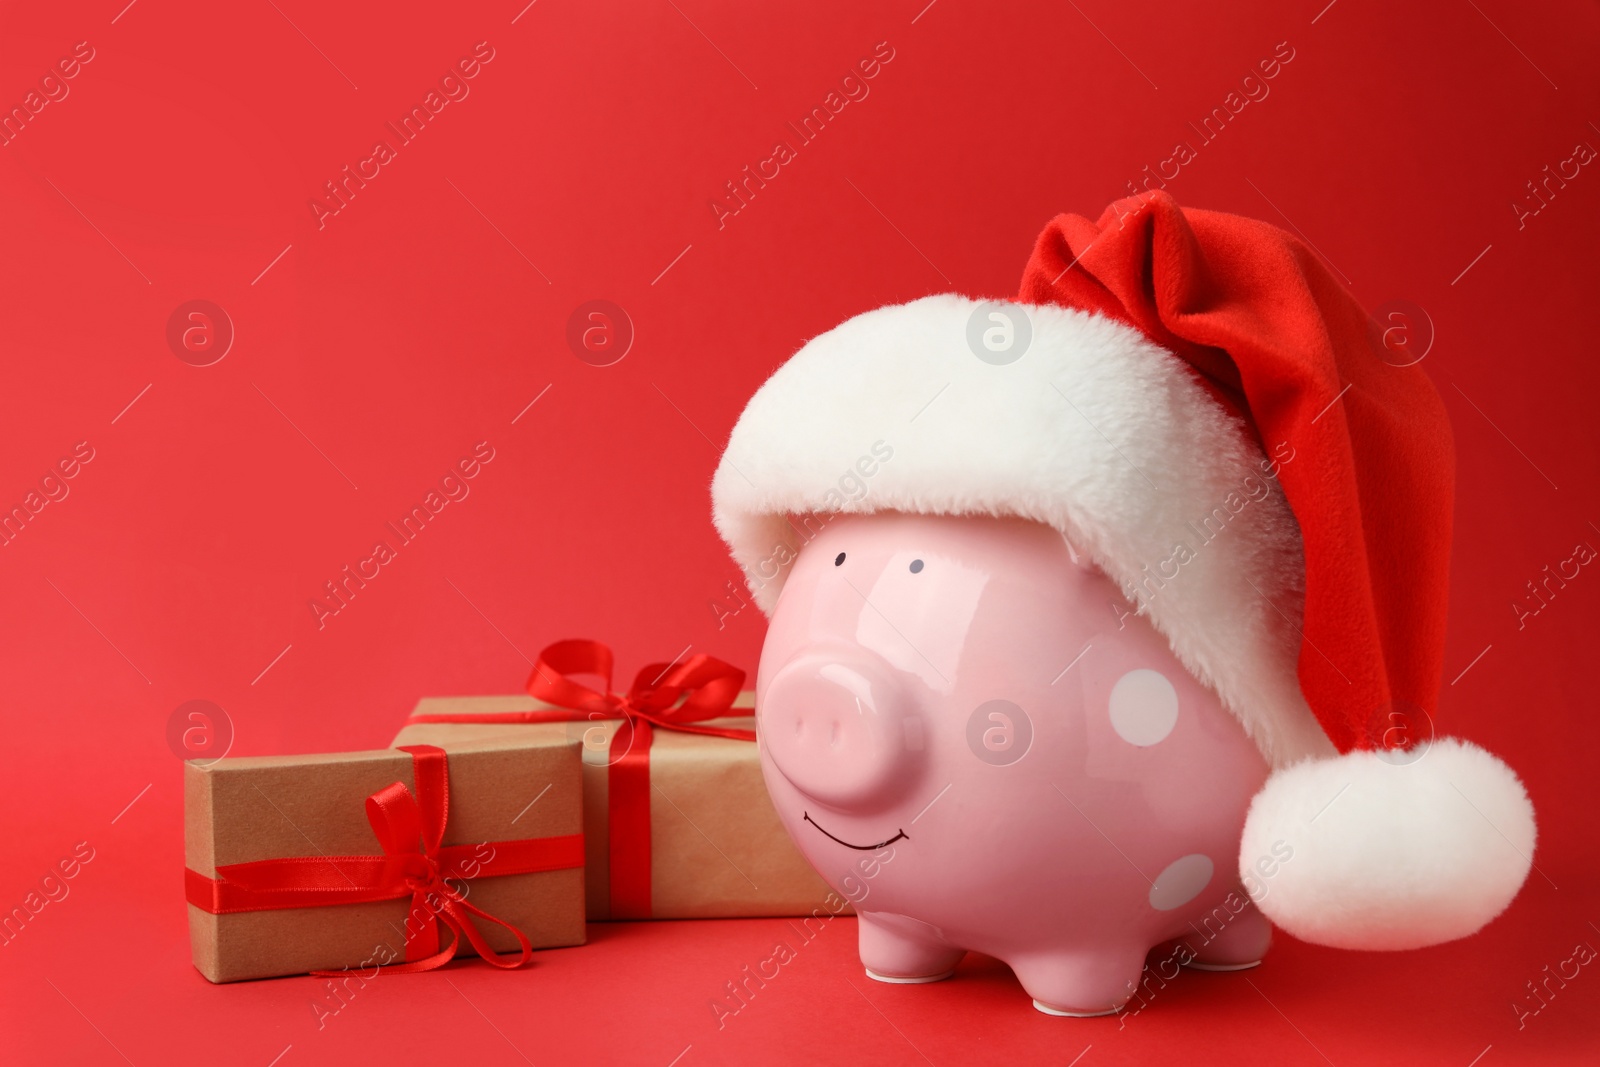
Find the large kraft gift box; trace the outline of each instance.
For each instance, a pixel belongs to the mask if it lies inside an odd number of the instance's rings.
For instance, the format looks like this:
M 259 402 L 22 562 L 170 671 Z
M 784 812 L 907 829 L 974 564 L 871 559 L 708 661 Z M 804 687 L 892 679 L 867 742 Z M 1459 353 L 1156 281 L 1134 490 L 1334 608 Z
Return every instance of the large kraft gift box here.
M 185 764 L 186 891 L 194 965 L 213 982 L 358 968 L 371 978 L 381 964 L 412 971 L 440 965 L 454 953 L 483 955 L 475 940 L 499 967 L 528 961 L 528 948 L 581 945 L 585 936 L 580 743 L 566 736 L 441 737 L 433 747 L 315 755 L 233 758 Z
M 450 744 L 516 737 L 582 740 L 588 918 L 593 919 L 751 917 L 809 915 L 829 897 L 829 888 L 802 857 L 779 820 L 765 787 L 753 732 L 754 694 L 746 690 L 728 698 L 727 714 L 661 729 L 671 711 L 650 719 L 657 728 L 644 727 L 646 743 L 630 743 L 624 756 L 615 751 L 618 732 L 632 728 L 625 719 L 573 712 L 582 698 L 555 703 L 525 695 L 424 698 L 394 744 Z M 619 854 L 612 799 L 623 764 L 637 760 L 632 769 L 641 785 L 627 785 L 647 807 L 647 821 L 623 853 L 634 852 L 644 876 L 631 879 L 614 868 L 613 857 Z M 534 675 L 558 675 L 554 665 L 565 661 L 552 650 L 590 642 L 562 642 L 544 651 Z M 571 715 L 571 721 L 517 722 L 518 718 Z M 742 732 L 750 739 L 738 739 L 694 730 Z M 592 671 L 609 679 L 609 653 L 603 649 L 605 669 Z M 640 671 L 641 681 L 656 675 L 661 664 Z M 617 705 L 619 697 L 579 690 Z M 628 700 L 648 688 L 640 681 Z M 744 674 L 729 668 L 730 674 L 741 682 Z

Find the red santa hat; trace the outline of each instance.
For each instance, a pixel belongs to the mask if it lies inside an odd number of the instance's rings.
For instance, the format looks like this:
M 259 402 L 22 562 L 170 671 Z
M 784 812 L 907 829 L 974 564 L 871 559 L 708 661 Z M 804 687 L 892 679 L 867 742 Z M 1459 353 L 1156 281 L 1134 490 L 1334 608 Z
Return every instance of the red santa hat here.
M 1527 876 L 1536 835 L 1532 808 L 1514 772 L 1477 745 L 1432 736 L 1443 649 L 1453 489 L 1453 451 L 1447 413 L 1424 373 L 1386 350 L 1361 307 L 1300 240 L 1268 224 L 1215 212 L 1185 210 L 1161 191 L 1116 202 L 1097 221 L 1063 214 L 1039 237 L 1015 303 L 940 295 L 862 314 L 808 343 L 755 394 L 736 426 L 713 482 L 714 521 L 769 614 L 802 538 L 788 517 L 821 511 L 1012 515 L 1051 524 L 1119 584 L 1193 674 L 1215 690 L 1274 768 L 1252 805 L 1242 838 L 1241 874 L 1278 841 L 1294 842 L 1294 861 L 1280 865 L 1258 906 L 1276 923 L 1302 939 L 1350 949 L 1405 949 L 1471 935 L 1507 907 Z M 895 449 L 863 492 L 842 491 L 841 476 L 880 438 Z

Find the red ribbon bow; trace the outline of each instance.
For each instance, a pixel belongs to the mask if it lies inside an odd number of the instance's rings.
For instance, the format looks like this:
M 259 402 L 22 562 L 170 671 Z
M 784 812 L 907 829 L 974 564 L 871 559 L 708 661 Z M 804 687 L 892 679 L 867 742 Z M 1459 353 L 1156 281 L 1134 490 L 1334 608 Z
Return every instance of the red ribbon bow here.
M 186 868 L 187 901 L 213 914 L 321 906 L 413 898 L 405 925 L 406 959 L 383 968 L 396 974 L 439 968 L 455 955 L 464 937 L 489 964 L 510 970 L 531 960 L 531 944 L 522 931 L 472 904 L 448 879 L 532 873 L 583 866 L 582 834 L 495 842 L 489 857 L 479 855 L 480 845 L 442 845 L 449 809 L 448 763 L 445 751 L 432 745 L 403 746 L 413 757 L 415 795 L 398 781 L 367 797 L 365 812 L 384 854 L 375 856 L 291 857 L 218 866 L 215 879 Z M 493 952 L 472 917 L 501 925 L 515 935 L 521 950 L 514 960 Z M 451 931 L 451 940 L 440 948 L 440 925 Z M 336 971 L 315 971 L 319 975 L 338 975 Z
M 625 729 L 638 730 L 641 743 L 648 748 L 652 725 L 675 730 L 741 740 L 755 740 L 754 730 L 699 725 L 703 721 L 727 715 L 743 686 L 745 671 L 702 653 L 682 662 L 650 664 L 641 669 L 626 696 L 610 692 L 614 657 L 609 647 L 598 641 L 574 639 L 557 642 L 542 650 L 526 686 L 532 696 L 560 708 L 583 713 L 586 719 L 625 719 Z M 546 710 L 527 713 L 529 721 L 570 721 L 575 717 L 565 712 Z M 605 691 L 596 691 L 574 681 L 571 675 L 594 675 L 605 679 Z
M 650 664 L 640 670 L 626 695 L 612 693 L 613 657 L 610 647 L 598 641 L 577 639 L 552 643 L 541 652 L 527 683 L 528 693 L 552 707 L 523 712 L 415 715 L 411 723 L 552 723 L 614 719 L 624 720 L 611 739 L 608 778 L 608 837 L 610 868 L 611 915 L 615 918 L 648 918 L 652 912 L 649 757 L 654 727 L 752 742 L 757 738 L 753 730 L 703 725 L 705 721 L 729 714 L 745 680 L 745 671 L 702 653 L 680 662 Z M 604 678 L 604 690 L 595 690 L 573 680 L 573 674 Z

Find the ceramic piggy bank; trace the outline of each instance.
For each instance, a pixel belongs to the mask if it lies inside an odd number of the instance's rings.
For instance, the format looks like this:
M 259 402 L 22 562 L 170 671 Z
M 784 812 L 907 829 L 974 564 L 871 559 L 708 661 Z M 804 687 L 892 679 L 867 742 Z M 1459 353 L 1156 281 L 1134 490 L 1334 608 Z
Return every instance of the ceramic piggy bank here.
M 763 770 L 778 812 L 803 852 L 859 914 L 860 957 L 870 976 L 885 982 L 927 982 L 947 977 L 967 949 L 1006 961 L 1041 1011 L 1086 1016 L 1117 1010 L 1136 991 L 1149 949 L 1174 938 L 1187 937 L 1190 965 L 1226 969 L 1251 966 L 1262 958 L 1271 936 L 1234 869 L 1247 807 L 1267 777 L 1266 763 L 1239 725 L 1177 661 L 1168 646 L 1103 574 L 1077 559 L 1055 529 L 1020 519 L 884 514 L 838 518 L 802 549 L 773 615 L 758 671 L 757 710 Z
M 758 671 L 757 730 L 767 786 L 794 841 L 858 912 L 862 963 L 884 982 L 926 982 L 949 975 L 966 949 L 1007 961 L 1040 1010 L 1077 1016 L 1115 1011 L 1138 993 L 1150 949 L 1196 967 L 1243 968 L 1262 960 L 1273 924 L 1304 940 L 1353 949 L 1412 949 L 1470 935 L 1509 905 L 1529 872 L 1535 837 L 1532 807 L 1514 772 L 1485 750 L 1433 731 L 1444 652 L 1453 471 L 1448 418 L 1415 353 L 1392 351 L 1356 302 L 1297 238 L 1255 221 L 1180 208 L 1160 191 L 1118 202 L 1098 221 L 1062 215 L 1039 237 L 1016 302 L 938 295 L 862 313 L 808 342 L 755 393 L 736 424 L 712 484 L 713 519 L 770 624 Z

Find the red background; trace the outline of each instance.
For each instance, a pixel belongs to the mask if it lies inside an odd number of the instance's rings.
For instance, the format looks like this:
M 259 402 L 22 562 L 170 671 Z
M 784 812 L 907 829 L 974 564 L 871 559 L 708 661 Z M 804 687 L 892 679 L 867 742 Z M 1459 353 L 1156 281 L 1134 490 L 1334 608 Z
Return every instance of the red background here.
M 1586 167 L 1520 228 L 1512 203 L 1581 141 L 1600 148 L 1600 19 L 1591 5 L 1468 0 L 1397 10 L 1376 2 L 993 6 L 960 0 L 742 5 L 701 0 L 413 5 L 340 10 L 300 0 L 220 5 L 101 0 L 75 10 L 11 7 L 0 19 L 0 104 L 9 109 L 83 39 L 95 56 L 0 154 L 6 254 L 0 260 L 0 505 L 10 509 L 80 440 L 96 457 L 0 553 L 0 656 L 6 684 L 0 906 L 9 911 L 81 840 L 96 858 L 0 955 L 0 1057 L 11 1063 L 363 1062 L 410 1047 L 441 1061 L 707 1063 L 776 1059 L 954 1063 L 983 1059 L 1357 1063 L 1570 1061 L 1599 1044 L 1600 978 L 1584 971 L 1519 1028 L 1513 1003 L 1584 941 L 1598 948 L 1591 673 L 1600 614 L 1600 579 L 1583 572 L 1519 630 L 1512 601 L 1583 540 L 1600 547 L 1595 360 L 1582 324 L 1595 296 L 1600 176 Z M 1461 472 L 1442 726 L 1496 750 L 1524 775 L 1542 821 L 1536 872 L 1509 913 L 1471 941 L 1392 957 L 1341 953 L 1282 939 L 1264 967 L 1247 975 L 1185 975 L 1135 1018 L 1078 1022 L 1038 1016 L 1003 966 L 976 958 L 938 988 L 867 983 L 854 960 L 851 919 L 832 925 L 720 1031 L 707 1003 L 793 932 L 781 921 L 592 925 L 593 942 L 509 975 L 472 965 L 374 983 L 319 1032 L 309 977 L 212 988 L 189 967 L 181 883 L 181 777 L 166 721 L 185 700 L 214 700 L 234 723 L 236 755 L 381 746 L 419 695 L 518 690 L 537 649 L 566 635 L 609 640 L 626 672 L 689 647 L 753 666 L 764 628 L 752 607 L 719 624 L 711 604 L 737 575 L 709 525 L 709 474 L 745 398 L 803 340 L 864 309 L 937 291 L 1011 296 L 1036 232 L 1061 210 L 1094 215 L 1182 138 L 1284 40 L 1296 57 L 1167 187 L 1181 203 L 1253 215 L 1303 233 L 1372 310 L 1397 299 L 1423 307 L 1435 336 L 1426 363 L 1454 419 Z M 320 630 L 308 603 L 481 440 L 496 450 L 470 489 Z M 308 203 L 481 40 L 496 50 L 469 88 L 320 230 Z M 884 40 L 895 56 L 826 131 L 720 229 L 708 202 Z M 638 336 L 621 363 L 597 369 L 566 347 L 567 316 L 592 298 L 623 306 Z M 224 307 L 237 337 L 220 363 L 191 367 L 166 345 L 167 318 L 192 298 Z

